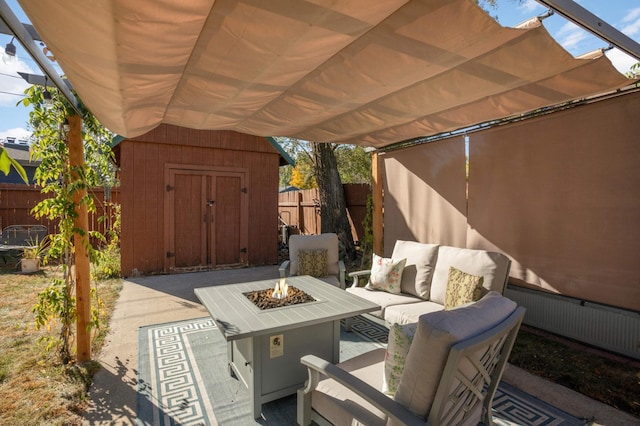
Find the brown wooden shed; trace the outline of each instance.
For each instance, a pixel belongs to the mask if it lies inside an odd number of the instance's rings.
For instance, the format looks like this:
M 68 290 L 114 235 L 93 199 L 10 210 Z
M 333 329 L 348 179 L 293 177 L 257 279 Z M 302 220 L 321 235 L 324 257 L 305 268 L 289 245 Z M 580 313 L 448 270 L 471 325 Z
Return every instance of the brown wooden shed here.
M 122 235 L 121 242 L 121 267 L 124 276 L 208 269 L 225 266 L 277 264 L 278 230 L 277 221 L 278 187 L 278 168 L 282 161 L 281 155 L 265 138 L 229 131 L 215 131 L 195 130 L 164 124 L 141 136 L 122 140 L 115 147 L 116 156 L 121 168 Z

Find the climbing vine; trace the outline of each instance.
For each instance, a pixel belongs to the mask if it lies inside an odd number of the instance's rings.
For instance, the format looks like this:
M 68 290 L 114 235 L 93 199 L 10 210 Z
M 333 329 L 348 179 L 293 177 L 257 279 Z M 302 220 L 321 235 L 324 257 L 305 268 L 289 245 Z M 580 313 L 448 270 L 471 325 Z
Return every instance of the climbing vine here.
M 360 242 L 360 246 L 362 254 L 360 269 L 369 269 L 371 266 L 373 251 L 373 226 L 372 222 L 373 218 L 373 198 L 371 194 L 368 194 L 366 204 L 366 213 L 362 223 L 364 231 L 364 234 Z
M 83 230 L 75 228 L 73 220 L 77 217 L 74 194 L 84 189 L 88 193 L 80 201 L 90 214 L 96 211 L 94 198 L 91 194 L 92 188 L 101 185 L 114 185 L 114 167 L 111 161 L 111 151 L 109 145 L 111 135 L 86 108 L 82 107 L 82 135 L 85 154 L 85 166 L 70 166 L 67 138 L 68 129 L 66 118 L 75 113 L 68 101 L 55 90 L 45 88 L 41 86 L 33 86 L 25 91 L 26 97 L 21 101 L 24 106 L 33 105 L 29 120 L 33 130 L 31 150 L 32 159 L 41 162 L 35 173 L 34 181 L 48 197 L 33 208 L 31 213 L 37 218 L 45 218 L 58 223 L 58 232 L 49 235 L 50 243 L 43 262 L 59 262 L 62 270 L 61 277 L 54 277 L 48 287 L 38 294 L 37 303 L 33 308 L 37 328 L 59 326 L 60 334 L 44 337 L 47 350 L 57 348 L 62 362 L 66 364 L 73 360 L 74 323 L 76 319 L 75 298 L 74 249 L 74 233 L 82 237 L 91 261 L 97 262 L 102 254 L 89 243 L 90 239 L 105 242 L 105 237 L 94 230 L 88 236 Z M 100 328 L 98 311 L 101 305 L 96 289 L 92 287 L 91 318 L 89 326 L 95 334 Z M 50 105 L 45 102 L 46 97 L 52 97 Z

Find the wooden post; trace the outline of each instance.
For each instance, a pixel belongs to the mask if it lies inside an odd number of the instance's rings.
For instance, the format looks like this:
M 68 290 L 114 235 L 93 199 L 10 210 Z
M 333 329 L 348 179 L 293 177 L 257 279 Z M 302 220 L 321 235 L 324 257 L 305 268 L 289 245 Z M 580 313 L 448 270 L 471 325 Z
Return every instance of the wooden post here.
M 90 282 L 90 264 L 87 250 L 88 240 L 88 221 L 87 206 L 80 201 L 88 194 L 84 188 L 73 193 L 73 200 L 77 216 L 74 220 L 74 227 L 85 234 L 74 233 L 76 292 L 77 329 L 77 362 L 84 362 L 91 359 L 91 340 L 88 328 L 91 317 Z M 75 180 L 79 178 L 73 170 L 78 167 L 84 167 L 84 159 L 82 133 L 82 118 L 77 115 L 68 117 L 69 125 L 68 142 L 70 166 L 72 171 L 70 179 Z
M 299 234 L 304 234 L 304 228 L 305 224 L 304 217 L 304 208 L 302 205 L 303 198 L 302 195 L 302 191 L 298 190 L 297 192 L 296 190 L 296 208 L 298 223 Z
M 375 150 L 372 155 L 372 184 L 373 182 L 372 193 L 373 208 L 372 217 L 373 245 L 373 252 L 380 256 L 384 256 L 383 247 L 383 197 L 382 174 L 379 166 L 379 155 Z

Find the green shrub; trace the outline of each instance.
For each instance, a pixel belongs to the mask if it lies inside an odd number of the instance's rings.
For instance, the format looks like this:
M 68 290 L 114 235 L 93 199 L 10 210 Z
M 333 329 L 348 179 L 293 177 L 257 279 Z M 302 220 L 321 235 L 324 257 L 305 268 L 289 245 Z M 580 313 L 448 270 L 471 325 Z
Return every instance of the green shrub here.
M 109 246 L 100 252 L 92 266 L 92 273 L 93 279 L 98 281 L 113 278 L 118 278 L 121 276 L 120 259 L 120 251 L 118 247 L 113 246 Z

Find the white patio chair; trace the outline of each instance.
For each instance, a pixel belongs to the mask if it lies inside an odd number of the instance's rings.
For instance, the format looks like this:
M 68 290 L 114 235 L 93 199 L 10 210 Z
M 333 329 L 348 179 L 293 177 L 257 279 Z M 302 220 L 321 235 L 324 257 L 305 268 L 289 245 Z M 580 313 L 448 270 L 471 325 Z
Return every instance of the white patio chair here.
M 385 362 L 385 348 L 375 350 L 335 365 L 311 355 L 302 357 L 301 362 L 308 367 L 309 377 L 305 388 L 298 391 L 298 424 L 307 426 L 312 420 L 321 425 L 396 425 L 477 425 L 479 421 L 492 426 L 491 405 L 523 317 L 525 309 L 495 292 L 491 292 L 481 300 L 469 306 L 420 316 L 394 398 L 381 392 Z
M 337 234 L 333 233 L 324 233 L 317 235 L 291 235 L 289 239 L 289 260 L 283 262 L 279 269 L 281 279 L 288 275 L 313 275 L 322 280 L 330 283 L 344 289 L 346 269 L 343 261 L 339 260 L 339 242 Z M 321 257 L 315 257 L 319 251 L 326 251 L 326 274 L 315 274 L 309 273 L 309 269 L 301 268 L 301 261 L 303 257 L 318 259 Z

